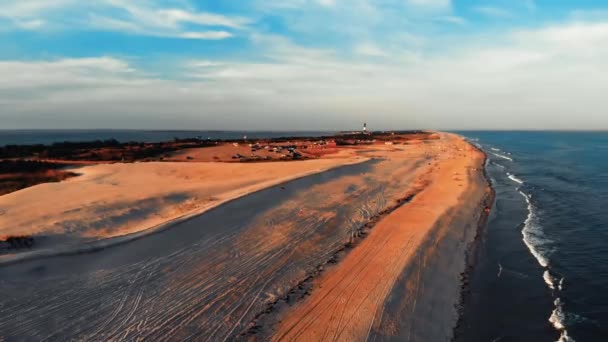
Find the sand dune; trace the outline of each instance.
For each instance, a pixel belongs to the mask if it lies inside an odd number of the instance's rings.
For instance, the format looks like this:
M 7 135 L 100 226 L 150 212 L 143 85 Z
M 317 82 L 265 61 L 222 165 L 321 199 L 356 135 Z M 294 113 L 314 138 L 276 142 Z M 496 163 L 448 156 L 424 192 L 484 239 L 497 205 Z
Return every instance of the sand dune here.
M 0 197 L 0 236 L 21 235 L 32 235 L 39 237 L 36 241 L 47 246 L 108 238 L 141 231 L 186 215 L 197 214 L 242 195 L 293 179 L 343 165 L 361 162 L 367 159 L 350 154 L 340 158 L 322 159 L 292 162 L 252 163 L 188 163 L 159 162 L 127 164 L 108 164 L 87 166 L 74 170 L 83 175 L 60 183 L 42 184 Z

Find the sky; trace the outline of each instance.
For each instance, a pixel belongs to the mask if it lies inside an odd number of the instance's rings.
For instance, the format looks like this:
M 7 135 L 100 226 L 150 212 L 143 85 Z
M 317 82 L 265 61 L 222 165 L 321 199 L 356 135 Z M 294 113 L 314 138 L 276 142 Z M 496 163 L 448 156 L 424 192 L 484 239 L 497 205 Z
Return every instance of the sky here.
M 595 0 L 283 0 L 0 0 L 0 129 L 59 128 L 189 129 L 202 130 L 337 130 L 357 128 L 365 121 L 370 129 L 431 129 L 454 130 L 483 129 L 608 129 L 608 2 Z

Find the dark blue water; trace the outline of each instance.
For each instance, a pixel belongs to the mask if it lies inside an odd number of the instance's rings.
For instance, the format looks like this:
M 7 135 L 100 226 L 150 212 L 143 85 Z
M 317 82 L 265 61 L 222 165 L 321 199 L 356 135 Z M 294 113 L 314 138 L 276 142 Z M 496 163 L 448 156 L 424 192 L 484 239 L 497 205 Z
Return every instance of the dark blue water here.
M 333 132 L 315 132 L 299 131 L 295 132 L 287 131 L 257 131 L 253 132 L 233 131 L 173 131 L 169 130 L 165 131 L 143 130 L 0 130 L 0 146 L 11 145 L 50 144 L 57 142 L 66 142 L 64 141 L 76 142 L 113 139 L 122 142 L 129 142 L 133 141 L 142 142 L 154 142 L 169 141 L 175 138 L 194 138 L 199 137 L 205 139 L 240 139 L 246 136 L 253 139 L 262 138 L 272 138 L 290 136 L 298 137 L 305 136 L 323 136 L 336 134 Z
M 464 332 L 460 339 L 466 341 L 608 341 L 608 133 L 526 132 L 461 132 L 485 149 L 489 157 L 487 168 L 497 194 L 496 205 L 488 224 L 471 281 L 471 293 L 467 299 L 463 318 Z

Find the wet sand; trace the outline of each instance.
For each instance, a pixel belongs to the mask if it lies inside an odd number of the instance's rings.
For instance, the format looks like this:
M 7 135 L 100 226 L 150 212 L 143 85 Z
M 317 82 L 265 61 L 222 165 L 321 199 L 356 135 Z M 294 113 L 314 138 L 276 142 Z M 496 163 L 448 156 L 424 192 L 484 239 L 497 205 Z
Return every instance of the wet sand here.
M 344 166 L 301 178 L 242 197 L 152 235 L 131 242 L 84 254 L 32 260 L 0 267 L 0 335 L 8 339 L 63 340 L 72 338 L 90 340 L 106 339 L 203 340 L 288 338 L 315 339 L 334 336 L 338 339 L 364 339 L 368 336 L 393 337 L 413 336 L 411 340 L 429 340 L 422 333 L 431 322 L 449 328 L 461 284 L 458 275 L 466 260 L 464 251 L 472 239 L 481 213 L 487 185 L 481 171 L 484 156 L 456 137 L 443 134 L 441 140 L 413 145 L 376 146 L 359 150 L 363 157 L 373 159 L 354 165 Z M 415 304 L 437 298 L 429 307 Z M 372 228 L 367 224 L 375 218 L 380 218 Z M 420 258 L 430 261 L 420 269 Z

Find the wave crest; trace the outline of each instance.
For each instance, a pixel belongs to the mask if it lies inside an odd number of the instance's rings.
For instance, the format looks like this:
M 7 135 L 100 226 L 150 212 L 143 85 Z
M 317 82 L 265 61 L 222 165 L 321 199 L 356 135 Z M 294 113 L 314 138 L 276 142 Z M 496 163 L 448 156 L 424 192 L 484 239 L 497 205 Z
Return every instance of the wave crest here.
M 544 236 L 538 224 L 535 209 L 532 203 L 531 198 L 529 195 L 521 191 L 519 192 L 526 200 L 528 207 L 528 215 L 524 223 L 524 227 L 522 230 L 523 240 L 526 245 L 532 254 L 543 268 L 547 268 L 549 264 L 549 260 L 542 248 L 542 246 L 550 242 Z
M 549 321 L 554 327 L 554 328 L 560 332 L 560 336 L 557 342 L 574 342 L 573 338 L 569 336 L 565 326 L 565 322 L 567 317 L 563 309 L 563 302 L 558 297 L 554 302 L 555 308 L 550 316 Z
M 514 161 L 513 158 L 506 156 L 502 154 L 492 152 L 491 154 L 495 156 L 503 159 L 508 160 L 512 162 Z
M 507 174 L 508 178 L 515 182 L 519 184 L 524 184 L 524 181 L 520 179 L 514 175 L 510 173 L 507 172 Z

